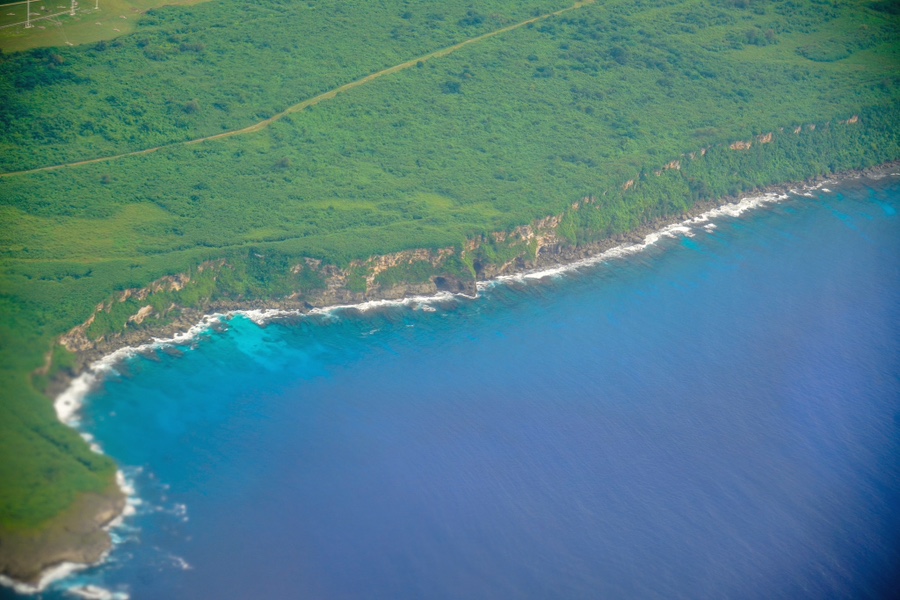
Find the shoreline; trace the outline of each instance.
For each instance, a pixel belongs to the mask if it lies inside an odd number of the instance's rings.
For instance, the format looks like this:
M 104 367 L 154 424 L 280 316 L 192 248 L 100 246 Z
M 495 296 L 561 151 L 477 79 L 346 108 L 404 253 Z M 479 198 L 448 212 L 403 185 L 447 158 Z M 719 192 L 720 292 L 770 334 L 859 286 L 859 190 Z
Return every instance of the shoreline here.
M 880 179 L 900 170 L 900 159 L 865 169 L 856 169 L 796 182 L 775 184 L 740 195 L 696 202 L 686 213 L 650 222 L 629 232 L 578 247 L 557 243 L 542 247 L 534 260 L 517 260 L 505 265 L 486 265 L 465 290 L 451 292 L 423 284 L 404 284 L 367 294 L 340 293 L 331 295 L 332 301 L 302 301 L 289 297 L 241 300 L 220 300 L 208 303 L 204 308 L 181 307 L 181 314 L 168 324 L 142 329 L 127 329 L 94 343 L 90 347 L 74 349 L 79 361 L 73 373 L 59 373 L 46 391 L 56 406 L 64 397 L 73 400 L 89 389 L 72 390 L 93 383 L 82 379 L 83 375 L 101 375 L 123 358 L 158 346 L 186 343 L 221 320 L 242 314 L 259 325 L 279 316 L 298 316 L 322 314 L 338 310 L 358 310 L 363 312 L 384 306 L 424 304 L 457 296 L 474 299 L 480 290 L 503 281 L 535 279 L 587 267 L 616 257 L 634 254 L 681 229 L 726 216 L 737 217 L 748 210 L 786 200 L 792 195 L 812 197 L 812 192 L 826 185 L 867 178 Z M 58 416 L 64 424 L 78 409 L 57 407 Z
M 261 326 L 277 318 L 325 315 L 344 310 L 368 311 L 387 306 L 408 306 L 429 310 L 431 306 L 458 298 L 477 299 L 483 290 L 511 281 L 537 280 L 561 275 L 641 252 L 665 237 L 689 235 L 692 228 L 714 229 L 716 218 L 737 217 L 749 211 L 779 203 L 796 196 L 815 197 L 813 192 L 850 181 L 900 175 L 900 161 L 891 161 L 871 168 L 847 171 L 805 181 L 774 185 L 738 196 L 696 203 L 687 213 L 668 219 L 661 219 L 638 228 L 631 232 L 580 247 L 566 246 L 549 247 L 532 261 L 515 263 L 483 271 L 484 278 L 476 277 L 473 294 L 442 291 L 425 295 L 407 295 L 397 298 L 375 297 L 356 303 L 292 306 L 283 299 L 215 303 L 205 310 L 186 309 L 180 319 L 159 328 L 139 331 L 133 330 L 105 342 L 102 346 L 79 351 L 80 365 L 75 373 L 63 375 L 51 391 L 57 418 L 64 424 L 75 429 L 97 453 L 102 451 L 89 434 L 81 430 L 78 415 L 87 394 L 123 360 L 140 353 L 167 346 L 188 344 L 223 321 L 236 316 L 243 316 Z M 17 581 L 7 576 L 0 576 L 0 584 L 25 594 L 40 593 L 53 583 L 81 570 L 102 564 L 112 550 L 111 545 L 96 562 L 86 563 L 63 562 L 44 567 L 36 584 Z M 107 534 L 135 511 L 134 506 L 141 502 L 119 469 L 115 487 L 125 498 L 120 511 L 100 526 Z
M 802 182 L 792 182 L 767 186 L 761 189 L 736 196 L 728 196 L 715 200 L 698 202 L 685 214 L 668 219 L 664 219 L 639 227 L 632 232 L 581 247 L 564 249 L 554 256 L 564 258 L 560 261 L 538 259 L 538 265 L 509 274 L 504 273 L 476 283 L 479 289 L 504 281 L 538 279 L 592 266 L 611 259 L 628 256 L 640 252 L 653 245 L 663 237 L 672 237 L 677 233 L 684 233 L 693 226 L 708 224 L 721 217 L 737 217 L 746 212 L 769 205 L 780 203 L 793 197 L 815 198 L 814 192 L 819 190 L 832 191 L 827 185 L 840 185 L 846 182 L 863 179 L 877 180 L 894 175 L 900 175 L 900 159 L 865 169 L 851 170 L 833 174 L 827 177 L 815 177 Z
M 580 247 L 570 247 L 539 255 L 533 264 L 507 272 L 501 272 L 475 282 L 476 295 L 443 291 L 425 295 L 410 295 L 399 298 L 370 298 L 361 302 L 286 309 L 284 299 L 252 300 L 243 303 L 230 301 L 227 309 L 217 304 L 210 312 L 188 309 L 199 316 L 186 327 L 184 318 L 154 331 L 134 331 L 108 341 L 111 348 L 98 352 L 93 349 L 82 352 L 89 357 L 75 375 L 65 380 L 65 384 L 55 396 L 53 403 L 58 418 L 62 423 L 78 430 L 80 422 L 77 417 L 84 398 L 98 382 L 121 361 L 144 352 L 165 346 L 187 344 L 222 321 L 237 316 L 243 316 L 261 326 L 274 319 L 329 314 L 335 311 L 350 310 L 364 312 L 387 306 L 427 306 L 456 298 L 477 299 L 480 291 L 508 281 L 535 280 L 559 275 L 641 252 L 665 237 L 673 237 L 678 234 L 686 235 L 692 226 L 715 228 L 714 220 L 723 217 L 738 217 L 746 212 L 785 201 L 793 196 L 814 197 L 813 192 L 821 189 L 830 192 L 826 185 L 868 178 L 875 180 L 900 174 L 899 160 L 865 169 L 853 170 L 799 182 L 773 185 L 735 197 L 725 197 L 715 201 L 698 202 L 688 213 L 642 226 L 629 233 Z

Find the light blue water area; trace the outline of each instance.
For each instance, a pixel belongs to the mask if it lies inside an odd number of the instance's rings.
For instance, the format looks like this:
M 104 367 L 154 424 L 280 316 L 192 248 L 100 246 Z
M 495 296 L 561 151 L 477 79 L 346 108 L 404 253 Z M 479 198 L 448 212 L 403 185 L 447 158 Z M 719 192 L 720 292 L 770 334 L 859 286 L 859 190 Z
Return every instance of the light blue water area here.
M 556 279 L 494 286 L 476 300 L 453 300 L 429 310 L 401 307 L 288 320 L 261 327 L 239 317 L 184 348 L 132 359 L 88 398 L 82 424 L 129 473 L 143 502 L 108 564 L 78 578 L 142 598 L 766 598 L 889 598 L 900 560 L 900 181 L 855 182 L 718 223 L 718 228 L 664 241 L 643 253 Z

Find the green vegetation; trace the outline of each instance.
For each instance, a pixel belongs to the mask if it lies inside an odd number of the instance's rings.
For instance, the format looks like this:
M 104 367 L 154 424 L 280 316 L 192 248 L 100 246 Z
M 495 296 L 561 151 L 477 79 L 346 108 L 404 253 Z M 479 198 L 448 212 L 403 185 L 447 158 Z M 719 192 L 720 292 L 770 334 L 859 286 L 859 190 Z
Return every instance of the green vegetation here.
M 144 286 L 166 275 L 191 274 L 190 285 L 148 298 L 162 314 L 172 302 L 197 306 L 210 298 L 270 298 L 325 285 L 305 257 L 345 267 L 355 260 L 413 248 L 462 248 L 466 240 L 483 236 L 490 242 L 452 268 L 471 274 L 473 261 L 506 262 L 534 248 L 515 248 L 490 236 L 550 215 L 565 214 L 559 231 L 574 244 L 587 243 L 687 209 L 694 201 L 900 158 L 900 18 L 894 2 L 758 0 L 615 0 L 591 4 L 467 45 L 446 56 L 424 59 L 437 50 L 571 5 L 570 0 L 447 0 L 437 3 L 390 0 L 357 3 L 218 0 L 186 8 L 172 7 L 149 12 L 130 35 L 88 46 L 36 50 L 0 56 L 0 171 L 9 172 L 124 153 L 246 128 L 306 99 L 410 60 L 409 68 L 373 80 L 251 133 L 83 166 L 0 178 L 0 429 L 0 525 L 31 528 L 65 509 L 77 491 L 103 489 L 113 468 L 110 460 L 90 453 L 75 433 L 55 423 L 49 402 L 36 391 L 51 374 L 34 376 L 57 337 L 77 325 L 117 291 Z M 118 331 L 144 303 L 131 298 L 98 315 L 88 334 L 95 337 Z M 380 274 L 381 284 L 428 279 L 427 266 L 416 263 Z M 365 272 L 352 268 L 348 288 L 365 290 Z M 53 350 L 53 369 L 66 369 L 67 356 Z M 573 203 L 587 196 L 597 199 L 589 208 L 571 209 Z M 227 266 L 199 271 L 201 263 L 224 260 Z M 746 151 L 728 148 L 738 139 L 753 142 Z M 675 159 L 681 168 L 661 169 Z
M 413 262 L 408 264 L 402 264 L 379 273 L 375 278 L 375 282 L 384 287 L 389 287 L 403 283 L 408 283 L 415 284 L 429 281 L 435 272 L 431 262 L 422 260 Z
M 33 0 L 31 4 L 33 28 L 25 28 L 26 14 L 26 4 L 17 0 L 13 2 L 0 2 L 0 50 L 6 53 L 55 46 L 72 46 L 115 39 L 133 31 L 143 12 L 166 5 L 191 5 L 205 0 L 81 0 L 74 15 L 70 14 L 71 0 Z

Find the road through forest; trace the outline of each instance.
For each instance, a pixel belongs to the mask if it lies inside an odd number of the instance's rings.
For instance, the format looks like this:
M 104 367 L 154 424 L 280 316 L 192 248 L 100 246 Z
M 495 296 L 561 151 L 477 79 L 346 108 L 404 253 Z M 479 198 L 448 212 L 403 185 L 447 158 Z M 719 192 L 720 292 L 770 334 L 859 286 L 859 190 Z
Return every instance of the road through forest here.
M 182 146 L 188 146 L 258 132 L 289 115 L 300 112 L 307 108 L 336 97 L 337 95 L 367 84 L 380 78 L 415 67 L 418 63 L 446 56 L 463 48 L 511 31 L 593 4 L 596 0 L 582 0 L 569 7 L 534 17 L 463 41 L 456 44 L 387 68 L 323 93 L 294 105 L 266 119 L 246 127 L 199 138 L 162 145 L 150 148 L 102 157 L 5 173 L 0 173 L 0 177 L 12 177 L 112 161 L 124 158 L 149 154 L 162 150 Z

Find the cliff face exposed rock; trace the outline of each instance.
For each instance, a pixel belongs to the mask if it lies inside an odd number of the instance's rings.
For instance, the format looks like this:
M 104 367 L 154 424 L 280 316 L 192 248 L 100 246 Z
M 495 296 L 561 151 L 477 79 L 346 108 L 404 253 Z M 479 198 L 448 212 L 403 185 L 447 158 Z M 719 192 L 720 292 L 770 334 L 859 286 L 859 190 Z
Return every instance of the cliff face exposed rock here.
M 432 295 L 442 291 L 472 295 L 476 294 L 476 281 L 582 258 L 626 241 L 640 241 L 643 229 L 657 227 L 659 223 L 645 223 L 642 229 L 591 244 L 575 246 L 559 233 L 565 214 L 546 217 L 508 231 L 495 232 L 466 240 L 461 248 L 411 249 L 352 261 L 344 268 L 313 258 L 299 258 L 289 272 L 297 277 L 308 271 L 321 285 L 306 287 L 299 285 L 285 297 L 260 299 L 226 295 L 188 306 L 179 305 L 177 299 L 163 310 L 149 300 L 153 294 L 178 292 L 194 283 L 193 279 L 232 268 L 224 258 L 199 264 L 193 273 L 183 273 L 164 277 L 143 288 L 126 290 L 98 305 L 86 321 L 61 337 L 60 344 L 81 356 L 79 369 L 88 361 L 124 345 L 131 345 L 148 339 L 150 330 L 161 336 L 185 330 L 198 321 L 204 313 L 250 308 L 305 309 L 419 295 Z M 134 307 L 119 331 L 99 337 L 90 335 L 91 325 L 102 312 L 110 313 L 116 304 L 131 301 Z M 683 160 L 702 160 L 709 148 L 701 148 L 663 165 L 654 172 L 659 177 L 667 171 L 681 171 Z M 776 137 L 773 131 L 746 141 L 740 139 L 726 146 L 733 151 L 749 151 L 755 142 L 761 145 L 771 144 Z M 570 206 L 567 212 L 575 212 L 597 204 L 595 197 L 588 196 Z M 632 177 L 620 186 L 624 192 L 635 189 L 639 177 Z M 839 124 L 853 125 L 859 122 L 859 117 L 854 115 Z M 799 135 L 804 127 L 798 126 L 792 132 Z M 484 252 L 487 245 L 500 252 Z M 805 126 L 812 132 L 815 123 Z
M 149 304 L 144 304 L 126 319 L 122 331 L 102 337 L 91 337 L 90 328 L 100 313 L 109 313 L 117 305 L 129 301 L 144 302 L 155 293 L 180 291 L 192 283 L 191 274 L 185 273 L 164 277 L 144 287 L 124 290 L 108 301 L 98 304 L 90 318 L 61 337 L 58 342 L 71 352 L 93 356 L 97 350 L 108 350 L 136 338 L 128 328 L 145 324 L 155 329 L 153 318 L 166 317 L 169 324 L 159 330 L 164 333 L 185 328 L 184 320 L 178 315 L 197 317 L 193 309 L 208 312 L 246 307 L 297 309 L 356 303 L 379 299 L 397 299 L 413 295 L 432 295 L 442 291 L 472 295 L 476 293 L 475 278 L 448 267 L 448 262 L 456 256 L 458 250 L 453 248 L 433 249 L 414 249 L 352 261 L 346 269 L 311 258 L 304 258 L 289 270 L 295 276 L 306 270 L 313 272 L 324 283 L 323 287 L 312 289 L 297 289 L 286 297 L 261 300 L 242 298 L 223 298 L 208 301 L 200 306 L 180 306 L 174 303 L 161 312 Z M 425 281 L 404 281 L 384 283 L 379 278 L 393 269 L 405 269 L 417 263 L 430 266 L 431 274 Z M 215 273 L 232 267 L 224 260 L 205 262 L 197 267 L 197 273 L 211 272 Z M 354 274 L 361 275 L 364 289 L 355 289 L 351 281 Z M 138 337 L 147 338 L 147 332 L 141 331 Z
M 85 322 L 71 330 L 59 339 L 60 343 L 71 352 L 83 352 L 92 349 L 95 345 L 95 340 L 91 340 L 87 333 L 99 313 L 104 311 L 109 312 L 115 303 L 123 303 L 130 299 L 145 301 L 151 294 L 166 291 L 176 292 L 182 290 L 191 280 L 190 274 L 179 274 L 171 276 L 167 276 L 155 281 L 146 287 L 126 289 L 114 298 L 97 305 L 93 313 Z M 151 306 L 145 306 L 129 317 L 128 322 L 139 324 L 154 312 Z M 211 267 L 220 267 L 225 261 L 217 261 L 213 263 L 204 263 L 198 266 L 198 272 L 202 272 Z

